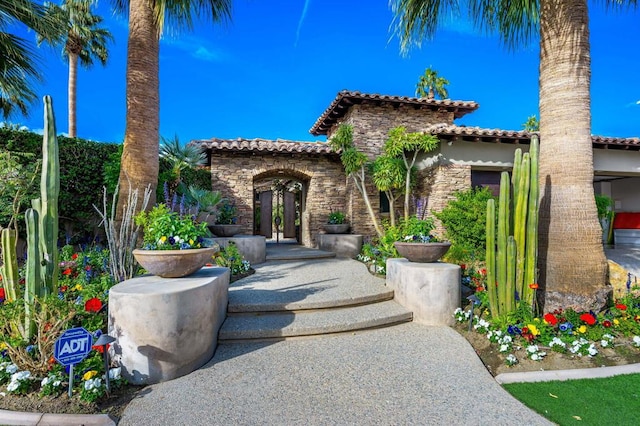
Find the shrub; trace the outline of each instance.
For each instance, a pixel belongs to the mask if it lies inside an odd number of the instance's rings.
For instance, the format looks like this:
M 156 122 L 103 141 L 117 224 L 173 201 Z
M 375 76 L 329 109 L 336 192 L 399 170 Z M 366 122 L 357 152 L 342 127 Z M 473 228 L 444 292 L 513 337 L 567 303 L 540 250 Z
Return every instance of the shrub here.
M 218 266 L 227 267 L 230 269 L 232 275 L 239 275 L 247 273 L 252 269 L 249 261 L 245 260 L 243 256 L 238 249 L 236 245 L 232 240 L 226 247 L 221 247 L 220 251 L 215 256 L 215 261 Z
M 450 201 L 442 211 L 434 214 L 442 223 L 446 231 L 446 238 L 453 244 L 447 256 L 448 259 L 455 261 L 484 261 L 486 246 L 486 204 L 489 199 L 494 198 L 489 189 L 484 187 L 479 187 L 455 192 L 455 199 Z

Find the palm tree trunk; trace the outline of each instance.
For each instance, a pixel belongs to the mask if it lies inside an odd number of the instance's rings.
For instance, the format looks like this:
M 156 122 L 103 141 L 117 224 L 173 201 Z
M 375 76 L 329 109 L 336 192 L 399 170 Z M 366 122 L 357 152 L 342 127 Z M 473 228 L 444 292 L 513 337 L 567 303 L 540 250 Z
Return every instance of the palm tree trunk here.
M 560 2 L 553 0 L 541 0 L 540 40 L 540 168 L 539 173 L 541 189 L 540 214 L 539 282 L 544 290 L 544 311 L 551 311 L 557 308 L 583 310 L 598 310 L 603 307 L 611 288 L 606 284 L 607 266 L 601 241 L 601 229 L 597 219 L 593 186 L 593 153 L 591 137 L 590 86 L 590 53 L 587 0 L 571 0 Z
M 68 133 L 69 137 L 73 138 L 77 136 L 76 119 L 76 110 L 77 88 L 77 71 L 78 55 L 70 52 L 68 55 L 69 64 L 68 87 Z
M 150 184 L 152 193 L 148 206 L 150 209 L 156 202 L 156 191 L 159 168 L 159 37 L 151 2 L 147 0 L 131 0 L 129 8 L 129 33 L 127 55 L 126 123 L 124 144 L 120 170 L 117 218 L 120 218 L 130 190 L 138 190 L 140 198 L 144 193 L 145 188 Z

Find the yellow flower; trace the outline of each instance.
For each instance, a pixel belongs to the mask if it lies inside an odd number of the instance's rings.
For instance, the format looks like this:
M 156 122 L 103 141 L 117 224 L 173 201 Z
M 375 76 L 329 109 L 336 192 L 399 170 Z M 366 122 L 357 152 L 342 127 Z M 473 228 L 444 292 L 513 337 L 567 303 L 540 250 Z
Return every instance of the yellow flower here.
M 189 242 L 190 245 L 193 245 L 194 244 L 194 240 L 192 239 L 190 239 Z
M 76 284 L 73 289 L 73 290 L 78 291 L 82 291 L 83 288 L 81 284 Z
M 7 346 L 4 342 L 0 342 L 0 351 L 4 350 L 8 347 Z
M 532 324 L 528 324 L 527 327 L 532 335 L 535 336 L 541 335 L 540 334 L 540 332 L 535 325 Z
M 580 333 L 586 333 L 587 329 L 588 328 L 584 325 L 581 326 L 576 330 Z
M 620 323 L 618 319 L 614 319 L 613 321 L 614 325 L 619 325 Z
M 540 322 L 540 318 L 536 318 L 538 317 L 534 318 L 535 323 L 536 322 Z
M 91 371 L 87 371 L 83 376 L 83 380 L 89 380 L 91 379 L 99 373 L 95 370 L 89 370 Z
M 166 242 L 167 238 L 166 236 L 162 236 L 161 238 L 160 236 L 159 243 L 160 244 L 162 244 Z

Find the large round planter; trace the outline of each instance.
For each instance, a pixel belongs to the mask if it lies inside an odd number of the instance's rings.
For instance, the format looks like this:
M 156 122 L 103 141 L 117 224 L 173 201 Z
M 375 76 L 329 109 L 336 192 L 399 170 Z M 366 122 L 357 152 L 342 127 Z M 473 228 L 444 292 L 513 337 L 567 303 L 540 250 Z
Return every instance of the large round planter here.
M 325 224 L 324 227 L 326 233 L 331 234 L 345 234 L 349 232 L 350 226 L 350 225 L 345 223 L 343 224 Z
M 212 262 L 212 257 L 217 250 L 215 247 L 206 247 L 208 248 L 177 250 L 146 250 L 136 249 L 132 251 L 135 258 L 142 267 L 151 274 L 165 278 L 177 278 L 187 276 L 199 270 L 207 263 Z
M 213 234 L 214 234 L 218 237 L 232 237 L 240 231 L 242 227 L 241 225 L 231 224 L 216 224 L 208 226 L 209 228 Z
M 395 242 L 394 245 L 401 256 L 412 262 L 421 263 L 430 263 L 438 261 L 449 249 L 452 243 L 448 242 L 420 243 L 415 243 Z

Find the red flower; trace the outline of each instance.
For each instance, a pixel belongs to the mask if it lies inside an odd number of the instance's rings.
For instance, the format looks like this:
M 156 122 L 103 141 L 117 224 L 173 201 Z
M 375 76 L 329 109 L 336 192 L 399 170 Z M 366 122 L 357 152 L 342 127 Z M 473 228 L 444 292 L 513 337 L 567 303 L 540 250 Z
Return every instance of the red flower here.
M 543 316 L 544 320 L 551 325 L 554 326 L 558 323 L 558 319 L 552 314 L 550 313 L 548 313 Z
M 480 270 L 480 274 L 482 275 L 486 275 L 487 271 L 486 273 L 486 268 L 485 270 L 484 268 Z
M 91 270 L 91 266 L 89 265 L 88 264 L 85 268 L 86 271 L 90 271 Z
M 595 317 L 590 313 L 585 313 L 579 316 L 580 319 L 589 325 L 594 325 L 597 321 Z
M 64 275 L 71 275 L 72 271 L 72 269 L 70 268 L 65 269 L 62 273 Z
M 5 292 L 4 288 L 0 288 L 0 299 L 5 299 L 6 295 L 5 297 Z
M 624 310 L 623 311 L 627 309 L 627 306 L 623 304 L 622 304 L 619 303 L 615 305 L 616 308 L 620 310 Z
M 603 322 L 603 326 L 606 328 L 608 328 L 612 326 L 612 325 L 611 321 L 607 320 L 606 320 L 604 321 Z
M 64 293 L 65 292 L 66 292 L 68 288 L 69 287 L 65 285 L 60 287 L 60 291 Z
M 466 265 L 465 264 L 461 264 L 460 267 L 463 271 L 464 270 L 466 269 Z
M 535 336 L 533 334 L 529 333 L 525 334 L 523 334 L 523 336 L 530 344 L 535 338 Z
M 479 292 L 484 291 L 484 287 L 483 286 L 479 286 L 477 287 L 476 288 L 476 292 Z
M 88 312 L 98 312 L 102 307 L 102 303 L 99 299 L 94 297 L 90 299 L 85 302 L 85 310 Z
M 529 332 L 528 326 L 527 328 L 526 326 L 522 328 L 521 333 L 523 336 Z
M 533 284 L 529 284 L 529 288 L 534 289 L 538 289 L 539 287 L 537 283 L 531 283 Z
M 75 253 L 71 256 L 72 260 L 76 260 L 78 258 L 78 254 L 76 253 Z
M 103 346 L 94 345 L 96 346 L 92 346 L 92 349 L 97 351 L 98 352 L 102 354 L 104 351 Z M 108 351 L 110 344 L 107 344 L 106 347 Z

